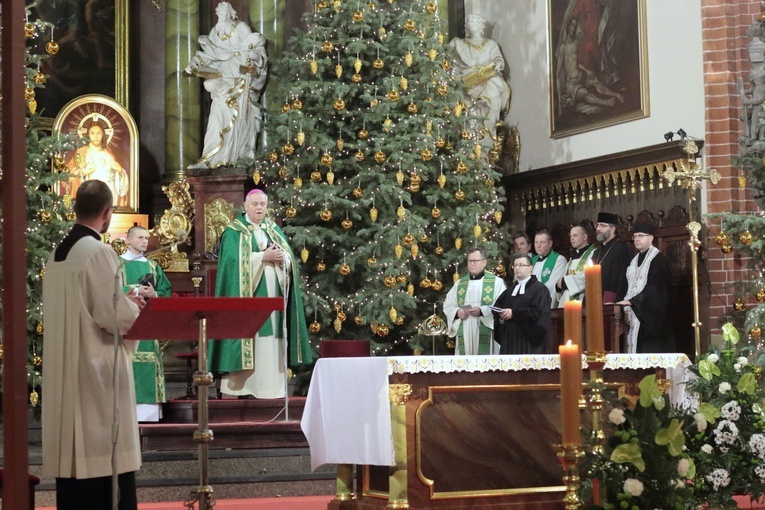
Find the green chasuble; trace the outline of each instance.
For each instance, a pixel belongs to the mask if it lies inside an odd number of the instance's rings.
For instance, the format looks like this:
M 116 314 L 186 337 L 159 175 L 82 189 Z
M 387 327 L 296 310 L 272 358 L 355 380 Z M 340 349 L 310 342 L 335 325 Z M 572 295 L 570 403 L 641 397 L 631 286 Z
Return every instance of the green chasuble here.
M 483 283 L 481 299 L 478 306 L 485 306 L 494 304 L 494 287 L 496 279 L 495 275 L 486 270 L 482 279 Z M 493 331 L 479 321 L 479 336 L 478 355 L 490 355 Z M 470 280 L 470 272 L 461 277 L 458 282 L 457 299 L 457 303 L 461 308 L 465 303 L 465 298 Z M 461 340 L 458 346 L 458 352 L 455 354 L 465 355 L 465 345 L 463 329 L 464 323 L 463 321 L 458 328 L 457 335 Z
M 161 350 L 158 340 L 144 340 L 139 342 L 136 353 L 132 355 L 133 368 L 135 384 L 136 398 L 138 404 L 153 404 L 166 402 L 166 392 L 165 377 Z M 160 297 L 169 297 L 171 293 L 170 283 L 165 274 L 155 261 L 143 258 L 142 260 L 125 260 L 121 267 L 125 291 L 138 285 L 142 278 L 148 273 L 152 273 L 156 282 L 155 289 Z
M 255 238 L 253 225 L 242 214 L 228 225 L 222 234 L 218 264 L 215 295 L 229 297 L 278 297 L 282 294 L 277 283 L 276 295 L 269 296 L 262 265 L 253 272 L 252 254 L 262 251 Z M 269 241 L 279 246 L 291 260 L 291 272 L 289 276 L 289 295 L 287 301 L 287 329 L 289 352 L 289 364 L 293 366 L 312 363 L 313 358 L 308 335 L 301 294 L 299 289 L 300 281 L 298 262 L 291 249 L 284 233 L 272 220 L 264 219 L 261 226 Z M 211 372 L 224 373 L 253 369 L 254 341 L 252 337 L 239 339 L 215 340 L 209 341 L 208 354 Z M 283 326 L 281 312 L 274 312 L 261 328 L 257 336 L 275 336 L 280 338 L 284 336 L 280 330 Z

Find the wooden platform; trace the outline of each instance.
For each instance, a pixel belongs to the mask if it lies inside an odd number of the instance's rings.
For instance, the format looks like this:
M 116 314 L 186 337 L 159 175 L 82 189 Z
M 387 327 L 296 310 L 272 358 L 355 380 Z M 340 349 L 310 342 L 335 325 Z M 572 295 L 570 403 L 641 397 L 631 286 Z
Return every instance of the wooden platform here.
M 291 397 L 289 401 L 289 420 L 285 420 L 284 399 L 267 400 L 251 399 L 213 399 L 209 401 L 209 428 L 213 431 L 214 439 L 210 444 L 211 449 L 295 448 L 308 446 L 300 426 L 300 421 L 305 403 L 305 397 Z M 178 400 L 170 400 L 165 406 L 163 420 L 158 423 L 143 423 L 139 425 L 142 451 L 179 451 L 193 449 L 196 445 L 193 440 L 193 433 L 198 427 L 198 404 L 196 400 Z

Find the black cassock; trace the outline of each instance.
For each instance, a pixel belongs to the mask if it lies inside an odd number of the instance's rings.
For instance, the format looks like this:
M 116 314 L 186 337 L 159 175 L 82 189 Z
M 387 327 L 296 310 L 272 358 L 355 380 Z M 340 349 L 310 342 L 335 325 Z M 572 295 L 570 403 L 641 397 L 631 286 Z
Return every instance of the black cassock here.
M 604 302 L 610 301 L 615 302 L 621 301 L 624 297 L 627 291 L 627 286 L 626 271 L 633 256 L 628 246 L 617 237 L 607 243 L 598 247 L 593 254 L 593 263 L 601 265 L 602 277 L 602 288 L 604 293 L 609 292 L 615 293 L 612 300 L 609 296 Z
M 637 340 L 636 353 L 651 353 L 676 352 L 674 335 L 668 312 L 670 295 L 671 275 L 668 262 L 663 253 L 659 252 L 652 260 L 649 268 L 646 285 L 641 292 L 629 299 L 633 310 L 640 323 Z M 640 254 L 639 256 L 645 258 L 645 254 Z M 639 257 L 638 262 L 642 262 Z
M 494 332 L 495 340 L 500 343 L 500 354 L 548 354 L 548 332 L 550 321 L 550 313 L 551 299 L 549 291 L 545 285 L 538 281 L 535 276 L 531 276 L 525 287 L 525 293 L 512 296 L 512 290 L 519 285 L 516 281 L 514 286 L 505 290 L 495 302 L 494 307 L 512 309 L 512 319 L 502 321 L 494 311 L 495 319 Z

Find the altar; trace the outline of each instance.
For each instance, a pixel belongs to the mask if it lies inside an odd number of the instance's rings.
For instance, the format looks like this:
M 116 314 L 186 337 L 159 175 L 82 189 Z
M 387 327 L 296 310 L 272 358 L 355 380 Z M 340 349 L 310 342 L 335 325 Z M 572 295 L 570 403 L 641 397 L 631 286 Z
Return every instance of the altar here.
M 558 355 L 508 356 L 454 356 L 367 358 L 321 358 L 316 363 L 301 424 L 310 446 L 312 469 L 326 463 L 338 464 L 337 497 L 329 504 L 330 509 L 367 509 L 398 508 L 427 509 L 488 509 L 507 508 L 546 509 L 563 508 L 562 470 L 554 447 L 561 442 L 560 377 Z M 684 369 L 690 362 L 684 354 L 609 354 L 603 376 L 608 387 L 620 394 L 638 395 L 637 383 L 646 375 L 655 373 L 676 404 L 683 398 Z

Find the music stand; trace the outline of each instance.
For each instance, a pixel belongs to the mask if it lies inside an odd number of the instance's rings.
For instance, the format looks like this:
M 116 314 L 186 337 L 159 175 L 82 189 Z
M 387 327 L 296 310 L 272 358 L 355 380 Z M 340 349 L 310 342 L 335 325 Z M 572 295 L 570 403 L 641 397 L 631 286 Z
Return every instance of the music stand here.
M 210 510 L 214 505 L 213 490 L 208 481 L 208 446 L 214 437 L 208 419 L 208 386 L 212 385 L 212 374 L 207 371 L 207 341 L 208 335 L 217 339 L 253 337 L 271 313 L 284 309 L 284 300 L 280 298 L 189 297 L 177 298 L 151 298 L 124 338 L 130 340 L 140 340 L 145 339 L 198 341 L 198 361 L 194 379 L 195 385 L 204 387 L 198 394 L 198 428 L 192 437 L 199 445 L 199 485 L 191 493 L 190 505 L 199 500 L 199 510 Z

